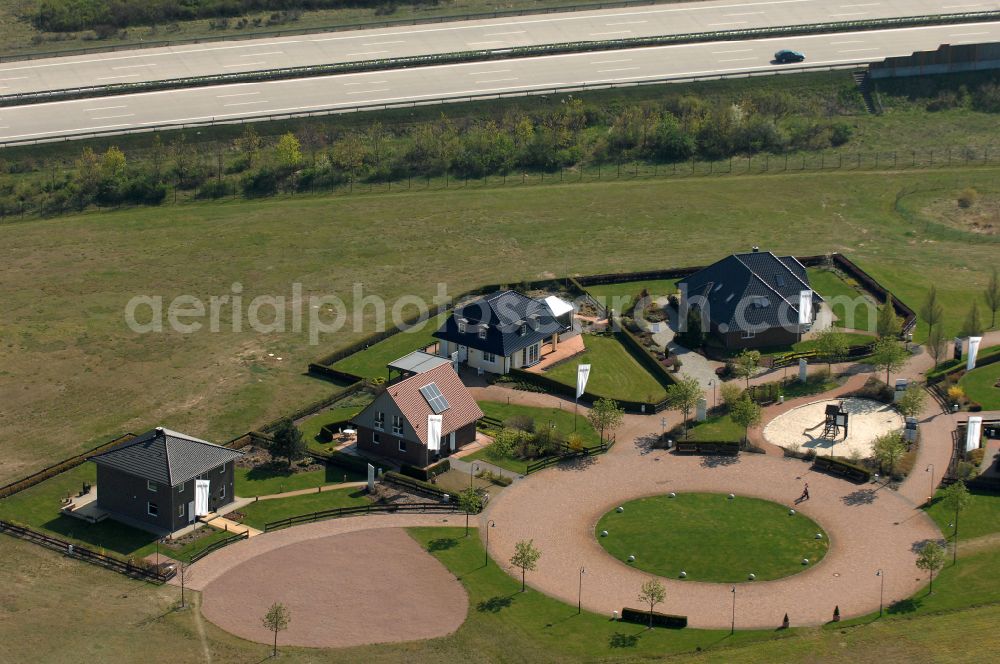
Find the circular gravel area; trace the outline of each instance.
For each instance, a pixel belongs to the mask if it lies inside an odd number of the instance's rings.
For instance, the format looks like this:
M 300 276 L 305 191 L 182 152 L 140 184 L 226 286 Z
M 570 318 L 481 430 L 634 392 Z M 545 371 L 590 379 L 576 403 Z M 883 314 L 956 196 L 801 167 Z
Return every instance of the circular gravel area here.
M 802 451 L 812 449 L 818 454 L 850 457 L 855 453 L 864 458 L 871 457 L 874 440 L 881 435 L 902 429 L 904 425 L 903 417 L 890 405 L 867 399 L 848 398 L 813 402 L 793 409 L 774 418 L 763 430 L 763 436 L 768 442 L 783 447 L 799 445 Z M 848 414 L 848 436 L 844 438 L 843 429 L 839 429 L 835 439 L 824 438 L 825 410 L 827 405 L 842 403 Z
M 760 499 L 716 493 L 679 493 L 674 496 L 664 495 L 629 501 L 604 515 L 597 524 L 594 535 L 609 554 L 635 568 L 666 577 L 683 578 L 695 581 L 732 583 L 746 581 L 751 573 L 759 581 L 781 578 L 798 573 L 819 562 L 827 552 L 828 540 L 825 532 L 812 520 L 787 506 Z
M 304 540 L 264 552 L 222 572 L 203 589 L 202 612 L 207 619 L 237 636 L 260 643 L 271 643 L 274 635 L 262 627 L 261 620 L 271 603 L 280 602 L 290 609 L 291 620 L 288 629 L 279 634 L 279 644 L 315 647 L 343 647 L 434 638 L 449 635 L 464 623 L 469 603 L 463 586 L 448 570 L 400 528 L 376 528 Z

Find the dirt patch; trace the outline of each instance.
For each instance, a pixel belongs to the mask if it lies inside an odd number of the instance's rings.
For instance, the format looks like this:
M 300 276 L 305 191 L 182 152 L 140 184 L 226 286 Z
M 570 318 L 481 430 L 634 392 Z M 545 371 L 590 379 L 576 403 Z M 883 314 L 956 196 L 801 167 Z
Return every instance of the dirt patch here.
M 935 199 L 920 210 L 922 214 L 933 220 L 963 231 L 984 235 L 1000 235 L 1000 194 L 979 192 L 972 200 L 968 200 L 968 207 L 962 207 L 959 202 L 960 192 L 953 196 Z
M 892 406 L 867 399 L 848 398 L 816 401 L 793 409 L 776 417 L 764 428 L 763 435 L 768 442 L 786 448 L 790 446 L 796 451 L 814 450 L 819 454 L 830 454 L 846 457 L 868 458 L 872 456 L 872 444 L 877 437 L 889 432 L 903 429 L 904 420 Z M 848 413 L 848 433 L 845 438 L 843 429 L 838 429 L 836 438 L 824 438 L 825 409 L 827 405 L 841 404 Z
M 261 626 L 261 619 L 272 602 L 282 602 L 291 612 L 289 629 L 279 634 L 279 643 L 310 647 L 344 647 L 435 638 L 454 633 L 465 620 L 469 601 L 462 584 L 443 566 L 400 528 L 378 528 L 302 541 L 269 551 L 237 565 L 211 582 L 203 591 L 202 612 L 209 621 L 240 637 L 260 643 L 270 643 L 274 636 Z
M 266 449 L 254 446 L 244 450 L 245 454 L 236 461 L 237 467 L 254 469 L 258 468 L 265 471 L 276 471 L 294 474 L 325 469 L 326 465 L 308 456 L 303 459 L 294 462 L 289 466 L 285 458 L 274 459 Z

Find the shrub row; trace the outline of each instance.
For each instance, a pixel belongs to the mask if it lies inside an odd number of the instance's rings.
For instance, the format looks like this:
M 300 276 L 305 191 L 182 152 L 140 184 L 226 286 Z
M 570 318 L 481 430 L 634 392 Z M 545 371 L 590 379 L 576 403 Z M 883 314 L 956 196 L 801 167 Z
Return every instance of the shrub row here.
M 428 482 L 413 478 L 395 471 L 388 471 L 383 474 L 383 481 L 435 497 L 442 500 L 445 495 L 451 495 L 437 486 Z M 453 501 L 456 498 L 452 495 L 451 497 Z
M 652 623 L 654 626 L 677 629 L 687 627 L 688 621 L 686 616 L 666 614 L 656 612 L 652 612 Z M 624 622 L 647 625 L 650 625 L 650 611 L 628 608 L 622 608 L 621 619 Z
M 350 420 L 343 420 L 334 422 L 323 425 L 320 429 L 319 434 L 320 441 L 325 443 L 327 442 L 331 442 L 335 434 L 339 433 L 339 430 L 350 424 Z
M 867 468 L 836 457 L 820 456 L 816 456 L 813 467 L 819 470 L 824 470 L 834 474 L 845 476 L 860 482 L 867 482 L 871 480 L 872 472 Z
M 685 453 L 689 452 L 703 454 L 738 455 L 741 448 L 741 443 L 737 441 L 687 441 L 681 440 L 676 442 L 676 451 L 679 453 Z
M 342 452 L 334 451 L 335 452 L 323 453 L 310 452 L 310 454 L 316 458 L 320 458 L 328 463 L 348 470 L 365 474 L 368 469 L 368 461 L 363 458 Z
M 426 482 L 435 477 L 450 470 L 450 462 L 447 458 L 437 463 L 426 468 L 417 467 L 409 464 L 402 464 L 400 468 L 400 473 L 409 477 Z
M 5 498 L 36 485 L 57 475 L 83 464 L 90 457 L 108 450 L 135 437 L 133 433 L 126 433 L 108 442 L 98 446 L 86 452 L 48 467 L 29 476 L 0 488 L 0 498 Z
M 634 334 L 623 326 L 619 325 L 619 329 L 615 332 L 615 336 L 631 353 L 657 380 L 665 389 L 675 384 L 674 379 L 656 356 L 637 339 Z

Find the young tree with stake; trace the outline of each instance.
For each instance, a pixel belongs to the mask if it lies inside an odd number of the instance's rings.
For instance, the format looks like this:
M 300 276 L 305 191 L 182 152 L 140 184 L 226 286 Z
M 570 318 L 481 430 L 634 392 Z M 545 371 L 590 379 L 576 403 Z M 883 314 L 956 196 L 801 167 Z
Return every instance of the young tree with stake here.
M 520 540 L 515 545 L 515 552 L 510 560 L 510 564 L 522 571 L 522 587 L 521 592 L 525 592 L 526 584 L 526 571 L 535 571 L 537 568 L 537 562 L 540 557 L 541 552 L 533 546 L 533 540 Z
M 921 548 L 916 561 L 916 566 L 920 569 L 929 572 L 929 589 L 928 594 L 933 594 L 933 582 L 934 574 L 943 567 L 945 560 L 945 549 L 936 542 L 928 541 Z
M 278 425 L 272 434 L 273 439 L 269 447 L 269 452 L 273 458 L 284 457 L 290 467 L 292 462 L 305 456 L 306 450 L 306 444 L 299 430 L 290 419 L 284 418 Z
M 932 284 L 921 306 L 920 313 L 920 317 L 928 324 L 928 338 L 938 325 L 943 317 L 943 305 L 939 302 L 936 285 Z
M 277 644 L 278 632 L 287 629 L 290 622 L 290 611 L 281 603 L 276 602 L 271 605 L 263 618 L 262 623 L 265 628 L 274 633 L 272 657 L 277 657 Z
M 815 339 L 816 349 L 820 356 L 824 358 L 828 365 L 828 372 L 832 373 L 832 363 L 840 360 L 848 354 L 849 344 L 847 335 L 831 327 L 819 332 Z
M 749 388 L 749 382 L 759 368 L 761 360 L 761 353 L 756 350 L 743 350 L 737 357 L 734 362 L 734 372 L 736 376 L 745 379 L 747 388 Z
M 605 430 L 612 430 L 620 426 L 623 420 L 624 413 L 624 409 L 620 408 L 614 399 L 601 398 L 596 401 L 587 415 L 589 421 L 594 428 L 600 431 L 601 442 L 603 442 Z
M 935 366 L 939 365 L 941 357 L 945 355 L 948 339 L 941 325 L 937 325 L 930 330 L 925 343 L 928 352 L 934 361 Z
M 873 453 L 880 466 L 887 470 L 890 477 L 894 471 L 896 465 L 902 457 L 907 452 L 907 446 L 901 435 L 897 432 L 891 432 L 878 437 L 873 444 Z
M 964 481 L 960 480 L 942 490 L 941 500 L 945 508 L 955 512 L 953 536 L 953 564 L 957 562 L 957 558 L 959 518 L 961 512 L 968 506 L 972 499 Z
M 654 609 L 657 604 L 661 603 L 665 600 L 666 592 L 665 588 L 661 582 L 655 578 L 651 578 L 642 585 L 641 590 L 638 596 L 639 601 L 649 605 L 649 628 L 652 629 Z
M 755 426 L 761 422 L 761 406 L 750 398 L 748 394 L 744 394 L 741 399 L 731 406 L 730 411 L 730 416 L 733 421 L 744 429 L 744 444 L 748 443 L 748 431 L 751 426 Z
M 702 396 L 701 387 L 697 379 L 687 375 L 682 375 L 677 382 L 667 389 L 667 402 L 670 407 L 680 410 L 683 414 L 684 434 L 687 436 L 689 414 L 691 410 L 697 406 L 698 401 Z
M 964 337 L 981 336 L 984 331 L 984 326 L 980 315 L 978 302 L 974 299 L 969 310 L 959 333 L 959 337 Z
M 465 513 L 466 518 L 465 531 L 466 538 L 469 533 L 469 519 L 471 514 L 479 512 L 482 508 L 482 497 L 476 489 L 472 488 L 463 489 L 459 494 L 458 501 L 460 507 Z
M 887 292 L 886 301 L 879 309 L 876 325 L 877 325 L 876 331 L 879 338 L 897 338 L 901 332 L 902 326 L 902 320 L 896 315 L 892 300 L 892 295 Z
M 990 278 L 984 293 L 984 297 L 991 314 L 991 328 L 996 328 L 996 323 L 997 313 L 1000 308 L 1000 269 L 994 266 L 992 269 Z
M 881 337 L 875 342 L 872 357 L 874 365 L 877 369 L 886 369 L 886 375 L 885 382 L 888 386 L 890 378 L 890 373 L 897 371 L 903 367 L 909 357 L 908 351 L 893 337 Z

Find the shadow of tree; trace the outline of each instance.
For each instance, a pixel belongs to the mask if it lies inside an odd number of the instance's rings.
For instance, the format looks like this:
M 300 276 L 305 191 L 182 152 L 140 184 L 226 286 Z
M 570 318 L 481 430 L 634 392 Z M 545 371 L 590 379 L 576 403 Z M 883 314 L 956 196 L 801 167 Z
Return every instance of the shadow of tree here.
M 513 601 L 513 596 L 494 596 L 487 600 L 480 601 L 476 607 L 477 611 L 482 612 L 497 613 L 503 609 L 510 607 Z
M 911 545 L 911 552 L 915 554 L 919 554 L 922 548 L 927 544 L 932 542 L 937 544 L 940 546 L 947 546 L 947 540 L 943 538 L 935 538 L 933 539 L 924 539 L 915 541 Z
M 629 648 L 637 646 L 639 638 L 638 635 L 632 634 L 626 634 L 619 632 L 615 632 L 609 636 L 609 647 L 614 648 Z
M 555 467 L 562 471 L 572 471 L 577 472 L 585 470 L 594 465 L 597 461 L 596 457 L 590 456 L 585 456 L 567 461 L 556 465 Z
M 737 456 L 717 455 L 719 456 L 712 455 L 714 456 L 703 456 L 701 460 L 701 467 L 706 468 L 727 467 L 739 463 L 739 457 Z
M 293 468 L 284 461 L 272 461 L 252 468 L 248 471 L 246 476 L 248 480 L 263 480 L 275 478 L 287 478 L 296 474 Z
M 654 452 L 658 450 L 657 444 L 658 444 L 661 436 L 654 434 L 647 434 L 637 437 L 634 442 L 634 445 L 641 455 L 646 455 Z
M 453 548 L 458 545 L 458 540 L 454 538 L 439 538 L 429 541 L 427 549 L 431 553 L 446 550 Z
M 876 500 L 877 496 L 876 492 L 870 489 L 860 489 L 851 493 L 844 495 L 841 499 L 844 505 L 849 506 L 867 505 L 871 504 Z
M 920 608 L 922 602 L 920 599 L 908 598 L 892 603 L 887 607 L 886 612 L 891 615 L 896 615 L 912 613 Z

